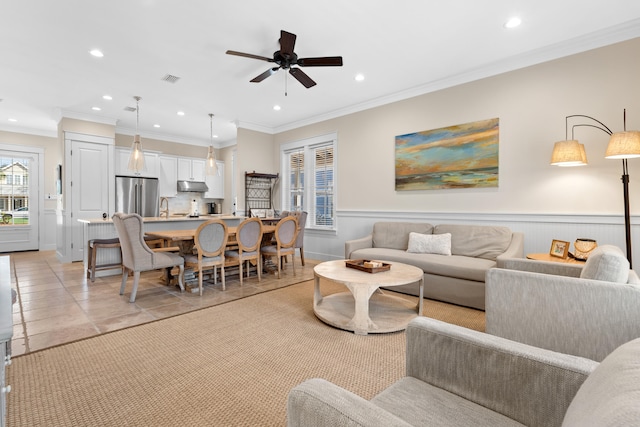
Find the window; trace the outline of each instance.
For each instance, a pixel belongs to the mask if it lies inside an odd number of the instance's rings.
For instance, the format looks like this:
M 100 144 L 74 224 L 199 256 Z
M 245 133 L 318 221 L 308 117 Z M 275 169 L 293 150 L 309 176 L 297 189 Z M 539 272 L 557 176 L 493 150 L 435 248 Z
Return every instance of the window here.
M 3 157 L 0 157 L 0 226 L 7 225 L 22 225 L 29 224 L 29 214 L 28 210 L 29 202 L 29 193 L 28 178 L 29 174 L 30 160 L 25 158 Z
M 336 197 L 335 184 L 335 155 L 337 143 L 336 135 L 327 135 L 284 145 L 282 149 L 282 160 L 283 192 L 282 209 L 293 211 L 303 210 L 309 213 L 308 217 L 307 228 L 335 230 L 336 226 L 335 215 L 335 201 Z

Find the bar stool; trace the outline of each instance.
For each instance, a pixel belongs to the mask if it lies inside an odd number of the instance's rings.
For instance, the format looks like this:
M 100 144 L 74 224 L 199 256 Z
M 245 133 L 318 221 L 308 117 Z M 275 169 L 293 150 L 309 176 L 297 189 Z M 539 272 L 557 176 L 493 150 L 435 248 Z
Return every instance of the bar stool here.
M 97 257 L 97 250 L 101 248 L 120 248 L 120 242 L 118 238 L 112 238 L 110 239 L 91 239 L 88 243 L 88 253 L 87 257 L 88 261 L 87 276 L 93 283 L 95 280 L 95 271 L 119 267 L 121 267 L 121 262 L 116 263 L 97 265 L 96 261 Z

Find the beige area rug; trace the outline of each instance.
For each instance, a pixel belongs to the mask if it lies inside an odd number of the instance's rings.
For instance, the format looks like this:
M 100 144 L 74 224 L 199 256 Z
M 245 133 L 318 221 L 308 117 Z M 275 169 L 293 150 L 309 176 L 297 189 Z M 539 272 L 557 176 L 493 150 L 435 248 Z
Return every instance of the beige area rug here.
M 289 389 L 308 378 L 322 377 L 368 399 L 404 375 L 405 332 L 359 336 L 327 326 L 315 317 L 312 310 L 313 280 L 223 304 L 17 357 L 8 368 L 8 383 L 13 387 L 8 396 L 8 426 L 284 426 L 286 422 L 286 399 Z M 480 330 L 484 330 L 484 312 L 425 300 L 425 315 Z M 345 290 L 340 285 L 323 283 L 323 294 Z

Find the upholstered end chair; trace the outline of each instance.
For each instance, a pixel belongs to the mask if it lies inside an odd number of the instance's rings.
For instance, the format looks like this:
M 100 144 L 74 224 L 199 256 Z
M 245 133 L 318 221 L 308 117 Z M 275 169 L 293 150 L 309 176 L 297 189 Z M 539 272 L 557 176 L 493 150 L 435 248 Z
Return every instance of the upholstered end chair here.
M 527 426 L 547 427 L 552 426 L 579 427 L 590 426 L 633 426 L 640 420 L 640 387 L 640 339 L 620 347 L 601 363 L 583 358 L 542 349 L 424 317 L 413 319 L 407 329 L 406 376 L 368 401 L 323 379 L 307 380 L 291 390 L 288 397 L 287 418 L 289 427 L 307 426 Z
M 135 302 L 141 272 L 150 270 L 165 269 L 167 280 L 169 270 L 174 267 L 179 267 L 179 273 L 178 280 L 181 291 L 184 291 L 184 285 L 183 281 L 184 271 L 184 260 L 182 256 L 168 252 L 154 252 L 147 244 L 144 237 L 143 222 L 142 217 L 136 214 L 130 214 L 116 213 L 113 217 L 113 222 L 120 241 L 123 271 L 120 295 L 124 294 L 126 283 L 128 277 L 129 271 L 133 272 L 134 277 L 132 290 L 130 298 L 131 303 Z
M 504 269 L 490 269 L 486 276 L 486 332 L 491 334 L 538 347 L 600 361 L 621 344 L 640 337 L 640 287 L 637 274 L 629 268 L 629 263 L 620 249 L 610 245 L 603 245 L 593 251 L 584 266 L 522 259 L 505 260 Z

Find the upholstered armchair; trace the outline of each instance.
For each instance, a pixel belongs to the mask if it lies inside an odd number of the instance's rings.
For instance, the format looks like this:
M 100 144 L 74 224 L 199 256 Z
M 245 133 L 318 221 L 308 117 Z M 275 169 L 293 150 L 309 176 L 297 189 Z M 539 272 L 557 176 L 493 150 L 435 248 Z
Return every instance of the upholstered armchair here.
M 600 363 L 587 359 L 542 349 L 424 317 L 418 317 L 409 324 L 406 333 L 406 375 L 369 401 L 323 379 L 310 379 L 292 389 L 288 397 L 287 413 L 288 427 L 309 426 L 534 426 L 542 427 L 559 426 L 569 427 L 600 426 L 636 426 L 640 417 L 640 390 L 637 385 L 640 381 L 640 339 L 622 346 Z
M 584 266 L 522 259 L 511 259 L 504 262 L 503 269 L 494 268 L 488 271 L 486 277 L 486 332 L 491 334 L 538 347 L 600 361 L 617 347 L 628 341 L 640 337 L 640 288 L 637 274 L 629 268 L 629 263 L 620 249 L 614 246 L 605 245 L 599 247 L 592 252 Z

